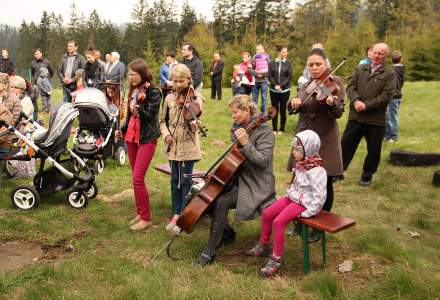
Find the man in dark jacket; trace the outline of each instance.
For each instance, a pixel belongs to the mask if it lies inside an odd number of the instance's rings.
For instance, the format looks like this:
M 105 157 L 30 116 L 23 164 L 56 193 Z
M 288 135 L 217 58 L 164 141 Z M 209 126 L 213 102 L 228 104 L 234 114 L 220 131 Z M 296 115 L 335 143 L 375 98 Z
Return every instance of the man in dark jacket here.
M 203 64 L 196 50 L 191 43 L 183 43 L 181 49 L 183 59 L 182 63 L 186 65 L 190 69 L 194 88 L 197 94 L 201 95 L 201 89 L 203 85 L 202 83 L 203 79 Z
M 64 102 L 72 102 L 71 92 L 76 91 L 76 85 L 75 72 L 79 69 L 84 69 L 86 63 L 85 58 L 81 55 L 77 53 L 77 43 L 73 40 L 69 40 L 67 44 L 67 53 L 62 56 L 59 66 L 58 75 L 63 85 L 63 98 Z
M 222 87 L 221 83 L 222 79 L 222 72 L 224 67 L 224 63 L 220 59 L 220 55 L 217 51 L 215 54 L 214 52 L 214 59 L 211 65 L 211 99 L 215 99 L 215 98 L 217 94 L 217 100 L 221 100 L 222 94 Z
M 347 93 L 350 100 L 350 110 L 347 124 L 341 141 L 344 171 L 347 169 L 357 149 L 359 143 L 364 136 L 367 143 L 367 155 L 364 161 L 363 170 L 359 184 L 362 186 L 367 186 L 371 184 L 373 175 L 377 170 L 380 161 L 382 141 L 385 133 L 385 122 L 387 105 L 393 96 L 396 84 L 396 76 L 394 70 L 385 64 L 389 49 L 387 44 L 379 43 L 373 46 L 373 58 L 371 64 L 358 65 L 349 80 L 347 87 Z
M 9 51 L 7 48 L 3 48 L 1 51 L 0 66 L 0 73 L 5 73 L 11 76 L 15 75 L 14 66 L 14 65 L 10 58 L 9 57 Z
M 49 79 L 50 77 L 51 79 L 55 72 L 51 63 L 49 60 L 43 58 L 43 56 L 42 52 L 40 48 L 36 48 L 34 51 L 34 55 L 35 59 L 32 61 L 31 65 L 31 69 L 32 83 L 35 84 L 37 83 L 37 80 L 40 74 L 40 68 L 42 67 L 46 68 L 49 72 Z
M 394 70 L 396 74 L 396 85 L 394 94 L 391 100 L 388 105 L 387 110 L 387 117 L 385 133 L 385 140 L 388 142 L 397 142 L 398 136 L 398 124 L 399 126 L 398 112 L 402 96 L 401 90 L 403 86 L 405 79 L 405 67 L 402 63 L 402 53 L 398 50 L 394 50 L 391 56 Z

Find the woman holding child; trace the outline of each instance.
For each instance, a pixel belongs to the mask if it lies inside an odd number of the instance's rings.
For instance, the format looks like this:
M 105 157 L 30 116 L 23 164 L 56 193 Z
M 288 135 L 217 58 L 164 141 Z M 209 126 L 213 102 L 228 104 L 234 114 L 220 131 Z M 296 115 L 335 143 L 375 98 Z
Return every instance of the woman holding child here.
M 155 87 L 154 78 L 150 69 L 144 60 L 140 59 L 135 59 L 128 65 L 128 73 L 130 88 L 128 96 L 127 118 L 121 129 L 124 139 L 127 145 L 128 155 L 132 172 L 132 180 L 137 210 L 136 217 L 130 222 L 132 230 L 143 230 L 152 226 L 151 215 L 149 203 L 149 194 L 145 182 L 145 176 L 156 149 L 158 139 L 160 135 L 158 116 L 160 107 L 161 97 L 161 93 L 159 89 Z

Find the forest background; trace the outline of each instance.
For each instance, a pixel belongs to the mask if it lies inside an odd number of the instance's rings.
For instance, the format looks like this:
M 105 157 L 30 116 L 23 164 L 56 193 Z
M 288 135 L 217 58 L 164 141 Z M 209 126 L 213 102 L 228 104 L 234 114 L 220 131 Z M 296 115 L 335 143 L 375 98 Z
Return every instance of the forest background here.
M 209 21 L 197 13 L 197 7 L 192 7 L 185 1 L 179 15 L 172 0 L 139 1 L 132 9 L 132 18 L 122 25 L 117 25 L 110 20 L 102 20 L 97 9 L 87 16 L 77 10 L 76 5 L 72 3 L 69 20 L 63 20 L 62 16 L 49 11 L 43 12 L 39 23 L 23 21 L 19 28 L 0 23 L 0 48 L 9 48 L 11 57 L 15 63 L 18 74 L 29 78 L 30 62 L 34 59 L 32 48 L 41 48 L 45 56 L 56 66 L 66 49 L 66 40 L 73 39 L 77 41 L 80 54 L 89 46 L 97 47 L 103 53 L 117 50 L 121 55 L 121 61 L 127 63 L 136 57 L 144 57 L 157 76 L 167 50 L 175 50 L 180 60 L 179 46 L 184 41 L 191 41 L 203 60 L 205 71 L 204 79 L 205 87 L 210 85 L 208 69 L 212 61 L 212 53 L 219 51 L 225 63 L 223 86 L 229 86 L 233 64 L 241 62 L 241 52 L 246 51 L 255 54 L 255 44 L 262 43 L 272 58 L 276 57 L 275 45 L 282 44 L 288 47 L 290 60 L 294 67 L 294 82 L 302 72 L 308 51 L 313 43 L 321 42 L 334 66 L 346 56 L 348 61 L 338 73 L 347 79 L 356 64 L 365 56 L 365 47 L 373 42 L 386 41 L 392 49 L 402 50 L 404 62 L 408 70 L 407 79 L 411 81 L 422 80 L 440 80 L 440 2 L 436 0 L 423 1 L 413 0 L 377 0 L 373 1 L 349 0 L 270 1 L 266 0 L 213 0 L 213 20 Z

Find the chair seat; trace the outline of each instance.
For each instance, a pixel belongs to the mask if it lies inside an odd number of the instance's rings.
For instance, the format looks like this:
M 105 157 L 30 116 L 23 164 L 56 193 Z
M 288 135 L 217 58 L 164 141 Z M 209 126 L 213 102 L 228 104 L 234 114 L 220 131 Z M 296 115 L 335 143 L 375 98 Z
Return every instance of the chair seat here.
M 312 217 L 308 218 L 298 218 L 298 222 L 306 225 L 312 227 L 316 228 L 323 231 L 331 233 L 335 233 L 344 230 L 353 226 L 356 224 L 356 221 L 352 219 L 322 210 L 318 214 Z

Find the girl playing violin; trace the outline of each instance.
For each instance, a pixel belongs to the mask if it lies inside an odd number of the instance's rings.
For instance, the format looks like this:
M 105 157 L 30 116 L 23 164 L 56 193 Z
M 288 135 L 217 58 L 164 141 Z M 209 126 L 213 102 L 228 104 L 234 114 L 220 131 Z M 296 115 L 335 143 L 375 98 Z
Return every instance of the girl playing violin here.
M 214 261 L 217 247 L 233 242 L 235 239 L 235 231 L 228 224 L 228 213 L 230 209 L 236 208 L 235 216 L 236 220 L 251 220 L 255 218 L 257 210 L 258 212 L 271 201 L 275 199 L 275 179 L 273 173 L 273 152 L 275 139 L 271 129 L 265 123 L 256 128 L 251 135 L 248 135 L 245 129 L 255 118 L 257 109 L 256 105 L 248 95 L 236 95 L 233 99 L 229 101 L 229 106 L 232 116 L 234 122 L 231 129 L 231 138 L 233 141 L 238 139 L 238 146 L 241 153 L 247 158 L 240 167 L 228 184 L 214 202 L 212 206 L 212 220 L 209 235 L 208 244 L 196 260 L 195 264 L 199 266 L 206 266 Z
M 319 136 L 322 146 L 319 152 L 320 157 L 326 162 L 325 168 L 327 172 L 327 198 L 323 208 L 325 210 L 330 211 L 332 207 L 334 195 L 333 190 L 333 178 L 343 176 L 342 157 L 339 129 L 336 120 L 342 116 L 344 108 L 345 87 L 341 78 L 334 75 L 330 77 L 331 82 L 326 82 L 328 86 L 333 86 L 334 93 L 330 96 L 324 97 L 324 101 L 320 102 L 316 99 L 323 98 L 318 92 L 309 97 L 308 91 L 308 87 L 319 82 L 320 78 L 326 77 L 329 72 L 326 62 L 326 57 L 324 50 L 316 48 L 311 50 L 308 56 L 307 62 L 307 66 L 311 75 L 311 80 L 300 88 L 297 97 L 290 100 L 289 109 L 295 113 L 299 113 L 299 119 L 296 130 L 296 133 L 309 129 L 315 131 Z M 320 234 L 315 229 L 309 237 L 309 241 L 315 242 L 320 239 Z M 289 172 L 291 170 L 294 159 L 293 154 L 291 154 L 288 165 Z
M 191 73 L 187 66 L 183 64 L 178 64 L 173 67 L 170 78 L 173 83 L 173 91 L 165 99 L 160 121 L 160 129 L 165 140 L 167 150 L 166 155 L 169 161 L 171 169 L 171 189 L 173 212 L 173 216 L 170 223 L 166 227 L 167 230 L 173 230 L 177 220 L 186 203 L 186 196 L 191 188 L 192 182 L 192 178 L 183 175 L 192 173 L 195 162 L 201 159 L 201 155 L 198 130 L 198 124 L 196 120 L 187 120 L 185 116 L 184 101 L 194 101 L 202 111 L 202 101 L 199 95 L 190 100 L 191 97 L 187 97 L 188 91 L 191 93 L 192 83 Z

